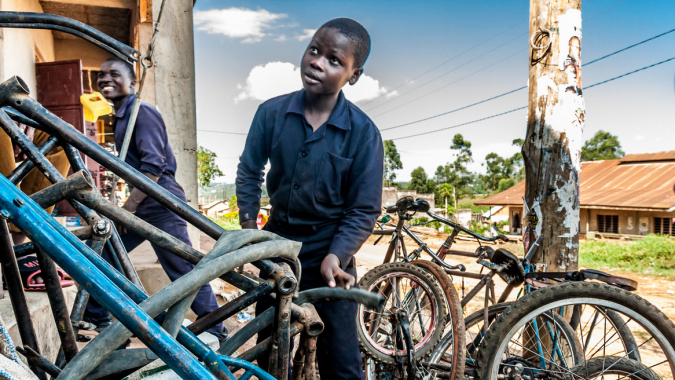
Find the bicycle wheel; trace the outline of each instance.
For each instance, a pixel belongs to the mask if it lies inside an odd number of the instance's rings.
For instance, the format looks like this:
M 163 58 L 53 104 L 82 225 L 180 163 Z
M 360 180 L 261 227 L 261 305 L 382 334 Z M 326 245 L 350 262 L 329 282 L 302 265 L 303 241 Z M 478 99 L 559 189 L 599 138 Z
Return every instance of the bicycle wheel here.
M 587 310 L 586 305 L 575 305 L 570 323 L 575 330 L 582 343 L 587 360 L 596 356 L 601 355 L 600 350 L 604 347 L 618 343 L 622 344 L 623 350 L 620 356 L 625 356 L 638 362 L 641 362 L 638 346 L 626 321 L 615 311 L 592 306 L 593 310 Z M 592 312 L 593 317 L 585 322 L 587 323 L 581 323 L 580 316 L 587 315 Z M 597 329 L 602 329 L 604 333 L 596 333 Z M 613 354 L 619 354 L 619 351 Z
M 583 357 L 581 345 L 579 342 L 573 329 L 559 314 L 546 315 L 543 320 L 549 335 L 555 331 L 560 331 L 560 343 L 557 348 L 557 354 L 559 358 L 563 358 L 570 363 L 581 363 Z M 469 368 L 475 368 L 475 360 L 478 347 L 484 335 L 485 316 L 482 310 L 472 314 L 465 319 L 466 341 L 466 366 Z M 445 374 L 448 367 L 446 347 L 451 347 L 446 335 L 432 353 L 428 361 L 431 368 L 436 368 L 437 370 L 431 372 L 440 377 L 441 373 Z M 511 303 L 501 303 L 488 307 L 488 327 L 502 312 L 510 307 Z M 468 371 L 466 375 L 470 375 L 474 371 Z M 431 375 L 430 379 L 436 378 Z
M 458 294 L 449 276 L 445 273 L 441 267 L 434 263 L 424 260 L 415 260 L 410 263 L 429 271 L 438 280 L 444 291 L 448 305 L 449 312 L 445 335 L 443 335 L 444 349 L 443 364 L 450 368 L 444 372 L 445 378 L 460 380 L 464 378 L 465 356 L 465 341 L 466 337 L 461 304 Z
M 428 272 L 412 264 L 397 262 L 376 267 L 364 275 L 358 284 L 361 289 L 378 293 L 386 299 L 382 312 L 359 304 L 357 327 L 362 353 L 378 362 L 394 364 L 397 356 L 406 361 L 408 348 L 403 346 L 404 340 L 393 317 L 401 310 L 407 311 L 416 360 L 426 357 L 438 343 L 441 338 L 448 319 L 448 305 L 445 294 L 438 281 Z
M 575 376 L 570 365 L 556 360 L 554 348 L 557 339 L 550 339 L 548 334 L 541 330 L 541 318 L 547 315 L 562 313 L 566 319 L 572 316 L 574 306 L 582 306 L 580 310 L 588 310 L 578 317 L 581 324 L 593 319 L 596 310 L 610 310 L 618 314 L 631 331 L 640 354 L 642 364 L 664 378 L 673 378 L 675 358 L 673 346 L 675 342 L 675 325 L 658 309 L 638 296 L 618 288 L 599 283 L 569 282 L 540 289 L 516 301 L 494 321 L 480 345 L 477 357 L 477 378 L 482 379 L 497 379 L 507 375 L 518 367 L 536 374 L 537 378 L 557 378 Z M 620 343 L 610 344 L 601 343 L 599 350 L 600 356 L 613 356 L 617 352 L 626 354 Z M 601 336 L 607 335 L 603 329 L 596 333 Z M 556 330 L 554 338 L 559 336 Z
M 653 371 L 638 361 L 626 358 L 611 356 L 606 357 L 596 357 L 571 369 L 575 379 L 609 379 L 652 380 L 661 380 L 661 378 Z

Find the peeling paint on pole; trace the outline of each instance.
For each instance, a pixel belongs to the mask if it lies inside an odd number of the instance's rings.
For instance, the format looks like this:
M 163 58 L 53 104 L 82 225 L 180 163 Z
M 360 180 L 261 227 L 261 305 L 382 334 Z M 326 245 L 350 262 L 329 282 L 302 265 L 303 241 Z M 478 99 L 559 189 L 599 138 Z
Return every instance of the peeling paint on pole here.
M 578 261 L 579 223 L 580 217 L 579 200 L 580 153 L 583 142 L 582 135 L 585 117 L 585 109 L 581 81 L 581 20 L 580 1 L 570 1 L 552 0 L 545 3 L 541 0 L 531 0 L 530 17 L 530 50 L 529 105 L 526 140 L 523 146 L 527 181 L 524 201 L 528 216 L 527 227 L 524 232 L 525 249 L 540 235 L 544 236 L 542 247 L 533 260 L 546 264 L 549 271 L 564 270 L 576 270 Z

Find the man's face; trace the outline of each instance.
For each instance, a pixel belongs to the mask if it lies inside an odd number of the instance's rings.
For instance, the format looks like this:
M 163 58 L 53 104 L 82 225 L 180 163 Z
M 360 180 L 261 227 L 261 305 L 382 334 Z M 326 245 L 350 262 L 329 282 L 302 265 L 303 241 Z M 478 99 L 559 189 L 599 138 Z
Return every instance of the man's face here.
M 128 96 L 133 92 L 133 86 L 135 85 L 135 81 L 131 79 L 126 67 L 120 62 L 111 61 L 113 62 L 104 62 L 99 71 L 97 81 L 98 87 L 104 97 L 109 100 L 114 100 Z
M 363 69 L 353 69 L 354 59 L 352 42 L 335 28 L 323 28 L 317 32 L 308 46 L 301 63 L 301 76 L 304 88 L 307 92 L 315 94 L 330 94 L 337 93 L 348 82 L 355 84 Z
M 580 58 L 580 42 L 578 38 L 572 38 L 569 43 L 569 56 L 577 60 Z

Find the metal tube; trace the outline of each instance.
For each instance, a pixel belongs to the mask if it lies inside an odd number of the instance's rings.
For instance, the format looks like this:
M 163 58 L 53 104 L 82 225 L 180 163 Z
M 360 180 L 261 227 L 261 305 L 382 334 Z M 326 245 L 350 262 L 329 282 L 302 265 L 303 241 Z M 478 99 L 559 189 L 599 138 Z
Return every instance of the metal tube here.
M 57 367 L 47 359 L 37 353 L 28 346 L 22 347 L 16 347 L 16 350 L 24 356 L 28 360 L 30 364 L 34 365 L 42 369 L 49 374 L 52 378 L 56 378 L 61 373 L 61 369 Z
M 265 282 L 252 290 L 247 292 L 212 312 L 198 319 L 192 324 L 187 329 L 197 336 L 211 327 L 232 316 L 244 309 L 253 304 L 261 298 L 270 294 L 272 290 L 272 288 L 269 283 Z
M 72 326 L 67 306 L 61 285 L 61 279 L 57 271 L 56 266 L 52 260 L 42 252 L 38 251 L 37 256 L 39 264 L 54 318 L 57 330 L 65 356 L 66 361 L 70 361 L 78 352 L 78 348 L 76 338 Z
M 119 234 L 114 225 L 111 224 L 111 228 L 112 232 L 108 240 L 111 247 L 112 254 L 117 257 L 117 259 L 126 277 L 144 293 L 147 294 L 138 274 L 129 257 L 126 249 L 120 238 Z M 85 165 L 81 155 L 76 149 L 69 144 L 63 144 L 63 148 L 70 163 L 73 170 L 83 171 L 91 180 L 91 175 Z M 96 191 L 96 186 L 94 183 L 94 188 Z
M 0 175 L 0 209 L 9 215 L 11 222 L 29 235 L 42 251 L 48 254 L 82 286 L 110 311 L 118 320 L 122 322 L 180 376 L 185 379 L 214 379 L 213 375 L 202 366 L 198 361 L 173 339 L 132 300 L 128 297 L 107 277 L 92 264 L 79 250 L 89 251 L 90 256 L 96 256 L 91 250 L 73 236 L 62 226 L 50 217 L 24 194 Z M 66 366 L 61 375 L 65 378 L 70 378 L 63 373 L 82 356 L 83 351 Z M 11 199 L 20 199 L 25 205 L 17 206 Z M 75 378 L 82 379 L 88 372 L 79 372 Z M 12 249 L 8 242 L 7 247 Z
M 64 121 L 43 107 L 36 101 L 28 96 L 28 86 L 19 77 L 13 77 L 0 85 L 0 105 L 9 105 L 40 124 L 53 131 L 61 141 L 72 145 L 129 183 L 168 208 L 215 239 L 219 238 L 225 231 L 215 223 L 204 216 L 171 193 L 161 187 L 128 164 L 115 157 L 93 141 L 77 131 Z
M 43 24 L 53 26 L 62 26 L 79 32 L 92 37 L 98 41 L 112 47 L 128 56 L 129 58 L 134 59 L 134 56 L 140 56 L 142 53 L 126 45 L 88 25 L 78 21 L 62 16 L 50 14 L 29 12 L 0 12 L 0 23 L 17 23 L 24 24 L 28 23 L 35 24 Z
M 30 194 L 31 199 L 37 203 L 41 208 L 46 208 L 55 204 L 65 199 L 69 191 L 76 192 L 89 190 L 93 190 L 93 183 L 88 175 L 81 171 L 79 171 L 67 177 L 63 180 L 58 182 L 31 195 Z
M 24 160 L 21 164 L 12 171 L 7 177 L 13 184 L 17 184 L 23 180 L 35 167 L 35 166 L 31 160 Z M 47 155 L 57 147 L 58 140 L 52 136 L 46 141 L 40 145 L 39 150 L 43 155 Z
M 63 176 L 56 169 L 46 158 L 18 128 L 5 112 L 0 112 L 0 126 L 8 135 L 14 143 L 18 145 L 21 149 L 51 183 L 55 183 L 59 181 L 63 180 Z M 77 202 L 69 202 L 73 207 L 85 220 L 90 225 L 97 217 L 97 215 Z
M 12 246 L 9 229 L 4 214 L 0 219 L 0 259 L 2 263 L 2 271 L 8 290 L 9 295 L 21 338 L 23 344 L 31 348 L 36 352 L 40 352 L 37 339 L 26 300 L 22 281 L 18 266 L 13 254 Z M 42 369 L 34 364 L 29 363 L 31 370 L 42 380 L 46 380 L 46 375 Z
M 83 39 L 114 55 L 122 60 L 132 64 L 138 60 L 136 57 L 127 56 L 116 49 L 98 40 L 76 30 L 67 27 L 56 25 L 33 23 L 0 23 L 0 28 L 9 28 L 32 29 L 41 29 L 54 30 L 74 35 Z
M 15 257 L 18 258 L 24 257 L 34 253 L 37 253 L 37 249 L 33 243 L 34 242 L 29 242 L 20 245 L 16 245 L 12 248 L 14 248 Z M 76 230 L 70 232 L 79 239 L 84 240 L 91 238 L 91 226 L 86 226 L 88 227 L 83 227 Z

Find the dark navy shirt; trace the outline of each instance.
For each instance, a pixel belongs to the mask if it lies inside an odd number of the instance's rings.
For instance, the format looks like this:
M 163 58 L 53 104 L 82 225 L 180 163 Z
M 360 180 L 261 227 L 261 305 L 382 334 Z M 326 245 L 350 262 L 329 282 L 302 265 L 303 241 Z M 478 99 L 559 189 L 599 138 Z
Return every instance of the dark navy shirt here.
M 175 180 L 175 174 L 177 167 L 176 158 L 169 143 L 165 124 L 161 115 L 156 108 L 146 102 L 141 102 L 125 162 L 142 173 L 148 173 L 159 177 L 158 184 L 184 201 L 186 201 L 184 190 Z M 129 119 L 132 112 L 135 95 L 130 95 L 115 114 L 114 136 L 115 144 L 117 151 L 121 150 Z M 137 208 L 137 215 L 143 219 L 165 217 L 165 212 L 174 214 L 149 196 Z
M 327 122 L 314 132 L 304 115 L 306 92 L 302 90 L 266 101 L 258 109 L 248 134 L 246 145 L 238 166 L 236 184 L 237 200 L 241 222 L 258 217 L 264 166 L 269 162 L 270 166 L 266 183 L 272 209 L 269 223 L 273 232 L 281 231 L 285 235 L 327 235 L 333 238 L 328 252 L 337 255 L 344 270 L 350 264 L 353 256 L 372 232 L 376 219 L 381 213 L 383 166 L 383 145 L 379 131 L 373 122 L 358 108 L 346 99 L 342 92 Z

